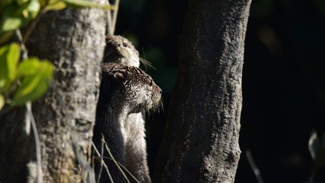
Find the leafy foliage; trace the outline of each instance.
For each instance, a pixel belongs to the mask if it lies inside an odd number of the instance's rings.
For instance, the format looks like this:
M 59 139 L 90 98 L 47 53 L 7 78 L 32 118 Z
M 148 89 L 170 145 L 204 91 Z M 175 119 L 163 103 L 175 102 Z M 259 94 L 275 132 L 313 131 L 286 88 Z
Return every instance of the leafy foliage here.
M 25 25 L 35 18 L 38 14 L 40 9 L 40 2 L 37 0 L 31 0 L 25 2 L 19 3 L 19 1 L 14 1 L 9 4 L 3 8 L 3 10 L 0 22 L 0 33 L 2 33 L 6 31 L 12 31 L 17 29 Z
M 52 78 L 54 67 L 48 60 L 42 60 L 42 61 L 35 57 L 28 58 L 23 61 L 21 57 L 22 53 L 27 53 L 23 44 L 37 22 L 41 15 L 51 10 L 60 10 L 66 8 L 80 9 L 81 8 L 98 8 L 106 10 L 112 9 L 112 6 L 99 4 L 91 1 L 83 0 L 0 0 L 0 45 L 2 45 L 0 48 L 0 110 L 7 105 L 12 106 L 22 105 L 29 101 L 34 101 L 43 95 L 48 90 L 50 82 Z M 20 44 L 16 43 L 10 43 L 13 37 L 22 26 L 27 26 L 26 35 L 24 35 L 24 40 L 19 40 Z
M 98 8 L 106 10 L 113 9 L 113 7 L 108 5 L 103 5 L 93 2 L 86 0 L 50 0 L 47 6 L 46 7 L 46 11 L 51 10 L 59 10 L 63 9 L 67 7 L 75 9 L 88 8 Z
M 52 64 L 47 61 L 41 61 L 36 58 L 32 58 L 22 62 L 19 66 L 17 76 L 24 76 L 24 77 L 21 84 L 17 89 L 14 96 L 14 100 L 13 101 L 15 105 L 20 105 L 25 103 L 28 101 L 32 101 L 38 98 L 44 94 L 47 91 L 49 82 L 52 78 L 53 68 Z
M 18 64 L 20 56 L 20 47 L 17 43 L 13 43 L 8 45 L 2 46 L 0 49 L 0 89 L 1 93 L 0 102 L 0 107 L 3 107 L 5 103 L 4 97 L 9 98 L 13 95 L 13 101 L 9 100 L 12 106 L 24 104 L 29 101 L 33 101 L 40 97 L 47 91 L 49 82 L 52 78 L 53 70 L 52 64 L 47 61 L 41 61 L 35 57 L 24 60 Z M 14 87 L 17 90 L 13 91 Z
M 0 83 L 5 84 L 5 81 L 10 80 L 8 81 L 13 81 L 15 78 L 16 66 L 19 60 L 20 54 L 20 50 L 19 45 L 14 43 L 15 44 L 7 45 L 6 45 L 0 48 Z M 1 88 L 1 84 L 0 86 Z

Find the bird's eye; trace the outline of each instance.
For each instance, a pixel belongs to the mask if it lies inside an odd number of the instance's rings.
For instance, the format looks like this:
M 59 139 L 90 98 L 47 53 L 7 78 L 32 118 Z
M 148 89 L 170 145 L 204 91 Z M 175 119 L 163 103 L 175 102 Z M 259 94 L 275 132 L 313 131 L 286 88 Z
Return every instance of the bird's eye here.
M 120 47 L 120 44 L 117 44 L 118 47 Z
M 122 46 L 127 47 L 127 44 L 125 43 L 122 44 L 124 45 Z

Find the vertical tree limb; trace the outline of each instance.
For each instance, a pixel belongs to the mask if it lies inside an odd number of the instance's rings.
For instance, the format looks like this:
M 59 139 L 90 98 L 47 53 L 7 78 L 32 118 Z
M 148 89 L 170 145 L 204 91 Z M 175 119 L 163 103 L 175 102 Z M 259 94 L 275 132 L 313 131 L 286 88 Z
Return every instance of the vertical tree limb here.
M 157 161 L 154 183 L 163 182 L 234 182 L 235 175 L 241 151 L 238 142 L 240 126 L 240 118 L 242 103 L 242 74 L 245 34 L 251 0 L 190 0 L 189 7 L 184 24 L 183 32 L 180 37 L 179 48 L 180 55 L 179 60 L 180 66 L 178 80 L 173 94 L 168 121 L 164 138 Z
M 99 92 L 98 90 L 100 82 L 100 65 L 104 50 L 105 20 L 105 15 L 104 11 L 96 9 L 76 10 L 67 9 L 59 12 L 49 12 L 41 19 L 27 44 L 28 49 L 31 56 L 37 56 L 43 59 L 49 59 L 55 66 L 54 80 L 50 90 L 43 99 L 38 101 L 33 104 L 33 113 L 40 133 L 40 137 L 42 152 L 42 165 L 44 182 L 81 182 L 82 178 L 82 173 L 75 154 L 73 150 L 73 141 L 78 143 L 80 150 L 86 158 L 91 143 L 92 131 L 95 119 L 95 111 Z

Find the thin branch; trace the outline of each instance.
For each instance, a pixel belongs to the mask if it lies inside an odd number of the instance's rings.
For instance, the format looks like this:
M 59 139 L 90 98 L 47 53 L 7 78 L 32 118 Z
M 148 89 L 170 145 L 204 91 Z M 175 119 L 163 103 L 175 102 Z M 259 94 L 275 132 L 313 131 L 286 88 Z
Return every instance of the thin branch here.
M 99 183 L 99 182 L 101 178 L 102 171 L 103 165 L 104 150 L 104 143 L 102 140 L 101 145 L 101 154 L 100 159 L 101 157 L 100 162 L 100 168 L 98 178 L 97 183 Z
M 113 13 L 113 19 L 111 29 L 112 36 L 114 34 L 116 25 L 117 17 L 119 6 L 119 0 L 116 0 L 115 3 L 114 8 L 115 6 L 115 9 Z
M 253 171 L 257 179 L 258 183 L 264 183 L 264 182 L 260 173 L 260 171 L 256 165 L 251 153 L 252 152 L 248 149 L 247 151 L 246 149 L 246 156 Z
M 26 107 L 29 119 L 30 119 L 33 130 L 34 137 L 35 141 L 36 151 L 36 155 L 37 173 L 37 183 L 42 183 L 42 178 L 41 173 L 42 175 L 41 162 L 41 152 L 39 136 L 36 124 L 31 108 L 31 102 L 27 102 L 25 105 Z M 16 38 L 19 43 L 20 41 L 21 49 L 21 55 L 22 59 L 26 59 L 28 57 L 28 53 L 26 48 L 24 44 L 25 43 L 22 37 L 21 33 L 19 29 L 18 28 L 15 32 L 15 40 Z M 9 110 L 14 106 L 12 106 L 7 110 Z M 36 21 L 35 24 L 37 23 Z
M 118 163 L 113 156 L 109 148 L 110 147 L 108 147 L 106 142 L 104 140 L 103 133 L 102 136 L 102 141 L 103 141 L 105 142 L 105 146 L 107 151 L 109 154 L 109 155 L 112 159 L 112 160 L 116 166 L 122 174 L 125 179 L 127 182 L 127 183 L 131 183 L 130 182 L 124 172 L 121 168 Z
M 120 163 L 116 161 L 120 167 L 122 167 L 123 170 L 137 183 L 139 183 L 141 182 L 137 180 L 131 172 L 130 173 L 126 167 L 125 167 Z M 92 146 L 93 146 L 95 150 L 97 155 L 100 157 L 102 156 L 99 154 L 99 152 L 93 142 L 92 141 Z M 102 157 L 111 161 L 113 161 L 113 159 L 108 157 Z M 103 166 L 106 167 L 106 165 L 104 161 L 103 162 Z
M 107 30 L 109 35 L 113 35 L 112 28 L 111 29 L 112 25 L 112 19 L 111 14 L 112 10 L 110 8 L 107 12 Z M 110 6 L 110 2 L 108 1 L 107 1 L 109 6 Z
M 106 170 L 108 175 L 111 182 L 111 183 L 115 183 L 114 182 L 112 178 L 110 173 L 109 172 L 107 165 L 106 166 L 105 162 L 103 162 L 103 166 L 104 166 Z M 93 142 L 92 141 L 92 145 L 96 153 L 100 158 L 101 156 L 98 150 Z
M 23 38 L 22 43 L 23 44 L 25 44 L 30 35 L 34 29 L 37 23 L 40 19 L 42 15 L 46 12 L 46 9 L 43 7 L 38 13 L 36 17 L 31 23 L 28 27 L 26 32 Z
M 37 172 L 37 183 L 42 183 L 41 172 L 42 174 L 41 165 L 41 151 L 39 137 L 36 124 L 34 118 L 33 114 L 32 113 L 31 107 L 31 103 L 29 102 L 25 104 L 25 105 L 27 109 L 28 115 L 31 121 L 32 129 L 33 127 L 33 132 L 35 140 L 36 152 Z
M 21 56 L 21 60 L 27 59 L 28 57 L 28 52 L 25 46 L 22 42 L 23 38 L 22 37 L 21 31 L 18 29 L 16 29 L 14 35 L 14 41 L 19 42 L 20 44 Z
M 139 183 L 141 182 L 137 180 L 132 173 L 128 171 L 126 167 L 124 167 L 121 163 L 117 162 L 118 163 L 120 167 L 122 167 L 125 172 L 129 174 L 128 175 L 137 183 Z M 112 161 L 113 161 L 111 158 L 105 157 L 104 158 L 109 160 Z

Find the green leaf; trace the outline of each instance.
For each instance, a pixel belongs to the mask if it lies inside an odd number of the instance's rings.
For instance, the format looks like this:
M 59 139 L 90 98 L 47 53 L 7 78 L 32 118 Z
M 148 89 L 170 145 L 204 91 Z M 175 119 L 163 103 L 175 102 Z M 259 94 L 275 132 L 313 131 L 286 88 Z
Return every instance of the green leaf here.
M 13 103 L 15 105 L 20 105 L 24 104 L 29 101 L 33 101 L 39 98 L 40 97 L 47 91 L 49 82 L 52 78 L 53 71 L 53 67 L 52 64 L 46 61 L 41 61 L 43 62 L 38 61 L 40 62 L 40 66 L 38 70 L 35 74 L 31 75 L 27 75 L 27 76 L 23 78 L 22 83 L 18 88 L 14 96 Z M 34 61 L 30 61 L 30 63 L 36 62 Z M 26 73 L 30 74 L 31 73 L 25 72 L 26 75 Z M 33 63 L 36 65 L 38 64 Z
M 0 112 L 5 103 L 5 99 L 4 99 L 3 95 L 0 94 Z
M 13 31 L 8 31 L 10 32 L 7 32 L 0 34 L 0 45 L 2 45 L 7 42 L 11 39 L 13 35 Z
M 4 22 L 1 28 L 2 31 L 9 31 L 17 29 L 23 24 L 22 17 L 8 17 Z
M 37 0 L 30 0 L 30 2 L 27 8 L 28 14 L 29 16 L 28 17 L 29 19 L 33 19 L 37 16 L 41 6 L 39 1 Z
M 22 14 L 20 13 L 18 13 L 19 7 L 16 3 L 15 4 L 14 2 L 9 5 L 5 6 L 5 8 L 1 16 L 0 27 L 0 33 L 4 32 L 5 31 L 9 31 L 14 30 L 22 26 L 24 22 L 24 18 Z
M 12 81 L 16 78 L 17 63 L 18 63 L 20 56 L 20 48 L 18 44 L 17 43 L 13 43 L 9 45 L 6 45 L 0 48 L 0 80 L 4 78 L 5 79 L 7 78 Z
M 25 3 L 26 2 L 28 1 L 26 0 L 12 0 L 14 1 L 19 5 L 21 5 Z
M 18 4 L 18 5 L 12 15 L 18 15 L 23 13 L 28 7 L 31 1 L 30 0 L 26 1 L 21 1 L 19 4 L 18 1 L 17 0 L 16 1 Z
M 27 76 L 27 77 L 23 79 L 22 84 L 18 89 L 15 96 L 14 97 L 14 105 L 20 105 L 24 104 L 29 101 L 33 101 L 37 99 L 43 95 L 47 89 L 48 88 L 48 84 L 46 82 L 42 81 L 42 79 L 40 75 L 36 75 L 32 76 Z
M 46 4 L 46 0 L 39 0 L 41 7 L 44 7 Z
M 16 9 L 15 15 L 22 15 L 25 22 L 26 23 L 32 20 L 37 16 L 41 6 L 39 1 L 37 0 L 29 0 L 24 2 L 23 1 L 23 5 L 22 3 L 17 10 Z
M 17 0 L 6 6 L 1 16 L 0 25 L 0 33 L 7 31 L 12 31 L 21 27 L 25 25 L 37 16 L 40 10 L 40 4 L 39 0 L 30 0 L 26 1 L 21 1 L 19 4 Z
M 49 4 L 49 5 L 46 6 L 46 11 L 53 10 L 59 10 L 63 9 L 67 7 L 66 3 L 62 1 L 56 1 L 52 3 L 51 4 L 51 0 Z
M 2 91 L 5 86 L 7 82 L 7 79 L 3 78 L 1 79 L 0 77 L 0 91 Z
M 7 66 L 8 66 L 8 77 L 12 82 L 15 79 L 16 75 L 17 68 L 17 64 L 19 60 L 20 56 L 20 46 L 18 44 L 14 43 L 10 45 L 9 50 Z
M 65 2 L 67 6 L 67 7 L 75 9 L 86 8 L 98 8 L 106 10 L 113 9 L 115 8 L 112 6 L 107 5 L 107 4 L 105 5 L 90 1 L 86 0 L 63 0 L 63 2 Z
M 38 72 L 42 65 L 42 63 L 35 57 L 30 57 L 32 58 L 28 58 L 28 59 L 21 62 L 18 67 L 17 77 L 20 78 L 22 76 L 34 75 Z

